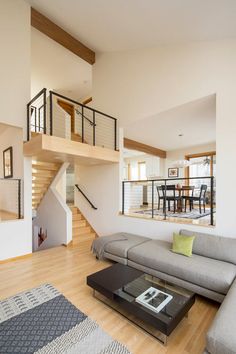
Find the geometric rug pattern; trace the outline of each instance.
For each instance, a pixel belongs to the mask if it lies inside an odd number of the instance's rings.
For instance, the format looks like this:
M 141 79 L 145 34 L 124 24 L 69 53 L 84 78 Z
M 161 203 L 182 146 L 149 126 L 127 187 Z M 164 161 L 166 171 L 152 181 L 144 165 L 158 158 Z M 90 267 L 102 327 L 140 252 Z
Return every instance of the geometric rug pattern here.
M 87 354 L 103 354 L 107 353 L 122 354 L 129 354 L 128 349 L 118 342 L 114 340 L 100 328 L 98 324 L 89 318 L 72 304 L 51 285 L 47 284 L 22 293 L 2 301 L 0 301 L 0 354 L 17 353 L 57 354 L 61 353 L 74 354 L 80 353 Z

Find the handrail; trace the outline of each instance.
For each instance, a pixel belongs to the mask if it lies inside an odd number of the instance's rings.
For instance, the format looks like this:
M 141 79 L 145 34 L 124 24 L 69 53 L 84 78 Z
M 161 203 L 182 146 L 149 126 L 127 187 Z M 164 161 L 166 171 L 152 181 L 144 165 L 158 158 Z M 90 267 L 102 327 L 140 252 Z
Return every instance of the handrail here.
M 75 111 L 79 116 L 73 117 L 74 123 L 79 122 L 80 124 L 80 134 L 82 139 L 82 143 L 89 141 L 90 145 L 103 147 L 117 151 L 117 128 L 118 126 L 117 119 L 107 114 L 79 102 L 75 100 L 50 90 L 48 100 L 47 97 L 47 89 L 43 88 L 27 105 L 27 141 L 29 141 L 31 137 L 31 132 L 38 132 L 50 135 L 58 134 L 57 129 L 54 129 L 54 124 L 56 128 L 61 121 L 57 121 L 56 112 L 54 112 L 54 97 L 60 98 L 74 105 Z M 86 120 L 90 125 L 92 127 L 85 126 Z M 109 118 L 109 124 L 107 119 L 102 118 Z M 109 133 L 109 139 L 106 138 Z M 73 136 L 69 139 L 73 140 Z M 89 139 L 86 138 L 89 134 Z
M 79 102 L 65 96 L 58 93 L 54 91 L 49 91 L 50 94 L 51 92 L 51 94 L 59 97 L 73 103 L 85 108 L 91 111 L 93 111 L 97 113 L 107 117 L 116 121 L 117 121 L 117 119 L 105 113 L 91 107 L 85 105 Z
M 27 105 L 27 106 L 31 106 L 34 101 L 39 98 L 42 94 L 46 92 L 48 90 L 45 88 L 43 88 L 38 94 L 31 99 Z
M 93 122 L 87 117 L 83 114 L 77 109 L 75 109 L 76 113 L 79 114 L 89 122 L 91 126 L 95 126 L 97 125 Z
M 77 183 L 76 185 L 75 183 L 75 186 L 78 190 L 88 202 L 94 210 L 97 210 L 97 206 L 96 208 L 94 205 L 88 198 L 80 188 Z
M 167 178 L 152 179 L 140 180 L 124 180 L 123 183 L 127 183 L 142 182 L 152 182 L 169 181 L 188 180 L 205 179 L 214 179 L 214 177 L 212 176 L 204 176 L 200 177 L 199 176 L 195 177 L 185 177 Z
M 215 177 L 213 176 L 198 176 L 194 177 L 184 177 L 168 178 L 164 178 L 141 180 L 126 180 L 122 181 L 122 213 L 124 216 L 125 208 L 125 185 L 129 184 L 142 183 L 149 183 L 151 187 L 152 197 L 152 205 L 151 209 L 152 213 L 152 218 L 154 218 L 154 194 L 155 182 L 161 182 L 164 186 L 165 193 L 164 194 L 164 220 L 168 219 L 167 218 L 166 207 L 166 203 L 167 199 L 166 196 L 167 186 L 168 186 L 167 182 L 171 182 L 185 180 L 183 181 L 198 180 L 210 180 L 210 225 L 214 226 L 214 204 L 213 200 L 214 188 L 214 183 Z

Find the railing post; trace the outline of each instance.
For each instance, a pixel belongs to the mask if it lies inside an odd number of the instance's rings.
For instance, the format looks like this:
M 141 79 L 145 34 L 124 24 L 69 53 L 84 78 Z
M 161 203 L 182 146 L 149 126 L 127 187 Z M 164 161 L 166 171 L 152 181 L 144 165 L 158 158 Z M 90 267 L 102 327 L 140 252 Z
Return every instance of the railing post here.
M 18 183 L 18 219 L 21 219 L 21 181 L 19 178 Z
M 114 123 L 114 150 L 117 150 L 117 121 L 115 118 Z
M 214 185 L 213 187 L 214 178 L 215 177 L 211 176 L 210 180 L 211 182 L 210 190 L 211 189 L 210 195 L 211 199 L 210 206 L 210 225 L 212 225 L 213 227 L 214 223 L 213 208 L 213 199 L 214 187 L 213 189 Z
M 166 212 L 166 199 L 167 189 L 166 178 L 165 180 L 165 189 L 164 204 L 164 219 L 165 221 L 167 217 Z
M 152 218 L 154 218 L 154 182 L 152 179 Z
M 84 108 L 82 105 L 82 144 L 84 141 Z
M 35 115 L 35 134 L 37 131 L 37 114 L 38 110 L 36 106 L 34 111 Z
M 27 104 L 27 141 L 31 140 L 30 139 L 30 116 L 29 109 L 30 111 L 30 106 L 31 105 Z
M 47 91 L 45 87 L 43 94 L 43 98 L 44 110 L 44 134 L 46 134 L 46 121 L 47 123 L 46 116 L 46 91 Z
M 50 108 L 49 106 L 50 112 L 50 134 L 52 137 L 53 133 L 53 104 L 52 95 L 52 91 L 50 91 L 50 99 L 49 97 L 50 104 Z
M 125 196 L 125 183 L 126 182 L 122 181 L 122 213 L 124 216 L 124 210 Z
M 96 128 L 95 115 L 95 111 L 93 111 L 93 146 L 97 145 L 96 144 L 96 136 L 95 138 Z

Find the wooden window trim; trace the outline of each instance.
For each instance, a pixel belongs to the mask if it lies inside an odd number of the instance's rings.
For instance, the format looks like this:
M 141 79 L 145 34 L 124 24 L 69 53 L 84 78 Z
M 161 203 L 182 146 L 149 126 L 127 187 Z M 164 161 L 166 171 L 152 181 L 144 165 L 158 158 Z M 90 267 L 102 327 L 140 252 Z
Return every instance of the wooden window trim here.
M 191 154 L 185 155 L 185 159 L 188 160 L 190 160 L 192 158 L 205 157 L 209 156 L 211 161 L 210 164 L 210 176 L 213 176 L 213 160 L 215 155 L 216 157 L 216 151 L 208 151 L 210 152 L 205 152 L 201 153 Z M 185 170 L 185 178 L 189 178 L 190 176 L 190 171 L 189 167 L 186 167 Z M 187 185 L 189 184 L 189 180 L 187 180 Z

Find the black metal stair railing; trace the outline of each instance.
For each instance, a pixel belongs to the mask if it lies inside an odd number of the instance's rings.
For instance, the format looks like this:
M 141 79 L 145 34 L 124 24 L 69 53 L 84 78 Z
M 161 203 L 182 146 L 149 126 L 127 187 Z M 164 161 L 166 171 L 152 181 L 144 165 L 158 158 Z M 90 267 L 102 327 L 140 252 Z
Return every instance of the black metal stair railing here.
M 44 88 L 27 104 L 27 140 L 29 141 L 32 136 L 32 133 L 41 133 L 55 136 L 62 137 L 95 146 L 98 146 L 110 149 L 117 150 L 117 119 L 107 114 L 80 103 L 75 100 L 62 95 L 53 91 L 49 91 L 49 95 L 47 97 L 47 90 Z M 70 115 L 70 121 L 65 118 L 67 113 L 65 109 L 63 118 L 62 115 L 62 109 L 59 104 L 59 101 L 69 106 L 73 107 L 73 117 Z M 71 124 L 68 132 L 68 122 Z
M 86 195 L 81 189 L 78 185 L 79 184 L 75 184 L 75 186 L 77 189 L 87 201 L 94 210 L 97 210 L 97 206 L 96 208 L 94 205 L 89 199 Z

